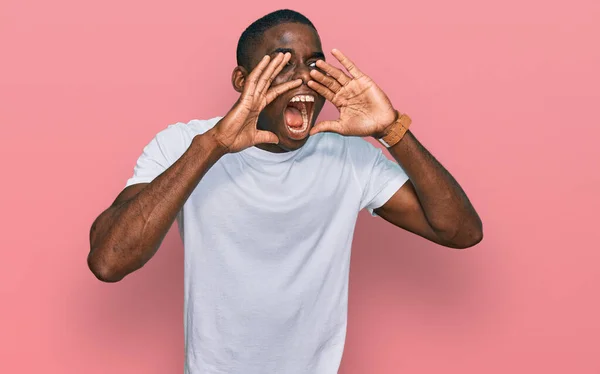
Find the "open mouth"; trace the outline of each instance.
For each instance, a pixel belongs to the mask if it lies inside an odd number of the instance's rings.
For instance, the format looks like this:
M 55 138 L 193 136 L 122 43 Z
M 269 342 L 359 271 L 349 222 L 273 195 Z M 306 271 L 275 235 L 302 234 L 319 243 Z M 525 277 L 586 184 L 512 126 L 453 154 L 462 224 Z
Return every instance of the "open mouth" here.
M 308 131 L 312 120 L 315 97 L 311 95 L 295 95 L 288 103 L 284 111 L 284 121 L 291 138 L 299 140 L 302 139 L 308 135 Z

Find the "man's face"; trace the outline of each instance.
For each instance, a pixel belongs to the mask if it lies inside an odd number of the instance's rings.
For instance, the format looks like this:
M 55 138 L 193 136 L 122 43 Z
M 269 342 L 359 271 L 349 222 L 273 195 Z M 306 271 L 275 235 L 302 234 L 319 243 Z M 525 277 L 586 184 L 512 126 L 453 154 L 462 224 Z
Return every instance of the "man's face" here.
M 263 35 L 262 40 L 252 53 L 251 58 L 251 70 L 255 67 L 263 56 L 268 55 L 274 57 L 280 52 L 291 52 L 291 58 L 289 62 L 272 82 L 272 87 L 292 80 L 302 79 L 303 84 L 299 87 L 284 93 L 263 109 L 259 116 L 257 128 L 275 133 L 279 139 L 279 144 L 262 145 L 258 147 L 274 152 L 280 152 L 298 149 L 306 143 L 309 131 L 314 124 L 324 104 L 325 99 L 307 86 L 307 82 L 311 79 L 309 74 L 311 70 L 316 68 L 316 61 L 320 59 L 324 60 L 320 39 L 316 31 L 310 26 L 297 23 L 285 23 L 267 30 Z

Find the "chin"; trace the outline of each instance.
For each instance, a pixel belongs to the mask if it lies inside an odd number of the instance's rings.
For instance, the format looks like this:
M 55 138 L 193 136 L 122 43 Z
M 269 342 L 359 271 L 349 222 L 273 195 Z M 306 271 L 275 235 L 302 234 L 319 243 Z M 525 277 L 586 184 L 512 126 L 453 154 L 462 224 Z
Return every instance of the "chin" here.
M 278 147 L 286 151 L 293 151 L 298 149 L 305 145 L 309 138 L 310 137 L 309 132 L 312 126 L 308 126 L 308 129 L 304 130 L 301 137 L 297 134 L 291 133 L 284 123 L 278 135 L 279 139 Z

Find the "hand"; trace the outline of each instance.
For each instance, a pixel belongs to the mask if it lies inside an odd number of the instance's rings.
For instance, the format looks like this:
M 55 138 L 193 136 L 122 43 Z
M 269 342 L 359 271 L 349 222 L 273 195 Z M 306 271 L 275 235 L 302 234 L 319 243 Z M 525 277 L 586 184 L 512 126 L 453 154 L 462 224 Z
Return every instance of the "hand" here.
M 278 136 L 271 132 L 256 129 L 259 113 L 278 96 L 303 84 L 301 79 L 284 83 L 270 88 L 273 80 L 279 73 L 291 58 L 291 53 L 280 53 L 271 60 L 269 56 L 265 56 L 246 78 L 241 96 L 231 110 L 214 127 L 215 140 L 229 153 L 234 153 L 258 144 L 269 143 L 278 144 Z
M 312 80 L 308 82 L 308 86 L 333 103 L 340 113 L 339 119 L 332 121 L 326 121 L 316 124 L 310 132 L 311 136 L 319 132 L 329 131 L 349 136 L 372 136 L 379 138 L 385 135 L 389 126 L 396 120 L 396 113 L 390 101 L 383 91 L 367 76 L 360 71 L 343 53 L 335 49 L 331 52 L 336 58 L 347 70 L 350 76 L 322 60 L 317 61 L 317 67 L 326 73 L 326 75 L 316 69 L 311 71 Z

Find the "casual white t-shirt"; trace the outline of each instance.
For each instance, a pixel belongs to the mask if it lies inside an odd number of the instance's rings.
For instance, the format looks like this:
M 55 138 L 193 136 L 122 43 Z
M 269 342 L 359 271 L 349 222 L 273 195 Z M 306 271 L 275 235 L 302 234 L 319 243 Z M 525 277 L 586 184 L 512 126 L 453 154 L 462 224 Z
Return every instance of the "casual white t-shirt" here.
M 339 368 L 346 336 L 348 281 L 352 237 L 359 211 L 365 207 L 371 212 L 385 203 L 409 179 L 401 167 L 384 156 L 381 150 L 359 137 L 346 137 L 331 133 L 321 133 L 310 137 L 304 146 L 294 152 L 272 153 L 253 147 L 238 153 L 225 155 L 207 172 L 184 205 L 177 219 L 184 246 L 184 288 L 185 374 L 297 374 L 335 374 Z M 219 121 L 220 117 L 205 121 L 199 120 L 171 125 L 159 133 L 144 149 L 126 186 L 150 182 L 176 161 L 188 148 L 194 136 L 205 132 Z

